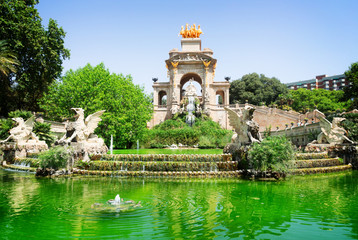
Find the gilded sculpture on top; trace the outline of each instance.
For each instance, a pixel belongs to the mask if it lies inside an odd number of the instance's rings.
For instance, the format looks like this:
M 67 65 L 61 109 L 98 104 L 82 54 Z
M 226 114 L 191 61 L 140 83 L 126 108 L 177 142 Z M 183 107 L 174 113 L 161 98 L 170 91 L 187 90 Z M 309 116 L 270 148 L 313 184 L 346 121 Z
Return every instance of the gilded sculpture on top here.
M 184 30 L 184 26 L 181 27 L 181 31 L 180 31 L 179 35 L 182 35 L 182 38 L 199 38 L 202 33 L 203 33 L 200 27 L 200 25 L 199 24 L 197 29 L 195 24 L 189 27 L 189 23 L 188 25 L 187 23 Z

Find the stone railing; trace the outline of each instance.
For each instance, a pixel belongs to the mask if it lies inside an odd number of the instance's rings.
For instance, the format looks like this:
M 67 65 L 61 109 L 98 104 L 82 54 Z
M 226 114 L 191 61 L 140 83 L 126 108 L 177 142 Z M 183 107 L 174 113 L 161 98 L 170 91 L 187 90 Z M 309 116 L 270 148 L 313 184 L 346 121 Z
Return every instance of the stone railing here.
M 291 140 L 294 145 L 298 146 L 306 146 L 313 139 L 309 139 L 309 135 L 311 134 L 315 134 L 316 135 L 321 132 L 321 128 L 319 123 L 314 123 L 312 124 L 307 124 L 303 126 L 292 127 L 289 127 L 284 130 L 275 131 L 271 131 L 271 136 L 285 136 Z

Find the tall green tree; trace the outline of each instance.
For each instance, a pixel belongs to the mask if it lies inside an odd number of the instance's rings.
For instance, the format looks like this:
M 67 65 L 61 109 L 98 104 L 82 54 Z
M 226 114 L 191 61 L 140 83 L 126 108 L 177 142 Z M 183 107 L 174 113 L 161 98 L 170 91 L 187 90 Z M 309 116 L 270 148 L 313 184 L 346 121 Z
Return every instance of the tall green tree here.
M 354 63 L 353 63 L 345 73 L 346 78 L 351 84 L 351 85 L 344 88 L 344 95 L 346 100 L 347 100 L 351 99 L 352 101 L 350 107 L 352 109 L 358 109 L 358 62 Z
M 287 93 L 288 92 L 286 84 L 282 84 L 276 77 L 270 78 L 267 77 L 263 74 L 252 73 L 244 75 L 241 79 L 235 80 L 231 83 L 230 90 L 230 103 L 245 103 L 247 99 L 247 101 L 252 104 L 258 105 L 265 104 L 267 105 L 271 103 L 276 101 L 277 97 L 281 94 Z
M 61 80 L 55 82 L 51 85 L 48 93 L 44 96 L 40 102 L 40 106 L 44 109 L 47 117 L 53 120 L 62 120 L 63 118 L 74 117 L 71 107 L 84 108 L 86 116 L 100 110 L 107 110 L 102 116 L 102 120 L 96 130 L 97 134 L 104 138 L 108 146 L 111 134 L 113 134 L 115 146 L 118 148 L 130 147 L 137 139 L 141 139 L 146 129 L 147 123 L 152 118 L 152 105 L 150 96 L 144 93 L 143 88 L 133 84 L 131 76 L 126 76 L 110 73 L 103 63 L 93 67 L 89 64 L 75 71 L 71 70 L 65 73 Z
M 0 115 L 5 116 L 12 110 L 21 109 L 35 111 L 39 110 L 37 102 L 47 90 L 49 85 L 61 74 L 63 60 L 69 57 L 69 51 L 64 46 L 65 31 L 59 27 L 55 20 L 50 19 L 46 30 L 42 25 L 40 16 L 35 6 L 38 2 L 37 0 L 0 0 L 0 40 L 6 40 L 9 48 L 15 53 L 19 61 L 19 65 L 16 68 L 16 73 L 13 72 L 7 75 L 0 75 Z
M 6 41 L 4 40 L 0 40 L 0 74 L 4 76 L 4 77 L 8 76 L 11 72 L 15 73 L 16 71 L 16 65 L 19 65 L 19 61 L 17 59 L 16 55 L 8 46 Z
M 348 102 L 343 100 L 343 95 L 344 95 L 343 91 L 330 91 L 323 89 L 316 89 L 310 90 L 301 88 L 297 90 L 290 90 L 288 94 L 281 94 L 276 102 L 281 109 L 282 106 L 289 105 L 295 111 L 303 113 L 317 109 L 325 114 L 339 110 L 344 111 L 348 106 Z

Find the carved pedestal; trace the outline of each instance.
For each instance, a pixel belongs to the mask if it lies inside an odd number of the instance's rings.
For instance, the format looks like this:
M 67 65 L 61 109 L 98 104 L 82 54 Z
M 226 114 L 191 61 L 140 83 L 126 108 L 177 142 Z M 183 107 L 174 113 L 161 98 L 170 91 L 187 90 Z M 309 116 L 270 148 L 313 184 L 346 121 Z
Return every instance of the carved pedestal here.
M 48 147 L 45 141 L 28 140 L 27 142 L 23 142 L 17 143 L 11 142 L 3 143 L 0 145 L 0 149 L 4 152 L 3 157 L 3 161 L 10 162 L 14 162 L 12 161 L 16 158 L 26 158 L 28 153 L 38 153 L 42 151 L 48 150 Z

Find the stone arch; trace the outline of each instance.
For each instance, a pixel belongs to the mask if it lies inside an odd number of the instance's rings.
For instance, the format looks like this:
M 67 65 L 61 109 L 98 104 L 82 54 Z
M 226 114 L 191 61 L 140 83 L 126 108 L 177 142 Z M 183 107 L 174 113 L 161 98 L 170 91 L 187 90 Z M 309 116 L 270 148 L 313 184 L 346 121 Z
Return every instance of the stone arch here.
M 186 83 L 191 79 L 192 79 L 200 85 L 202 91 L 202 86 L 203 82 L 201 77 L 196 73 L 187 73 L 183 75 L 180 81 L 180 100 L 182 100 L 183 96 L 183 88 Z
M 216 93 L 216 104 L 219 105 L 226 105 L 227 103 L 225 101 L 225 92 L 222 90 L 217 90 Z M 220 100 L 221 98 L 221 102 Z
M 162 105 L 166 106 L 167 104 L 167 95 L 166 91 L 162 90 L 160 92 L 159 90 L 158 97 L 158 105 L 160 106 L 164 106 Z

